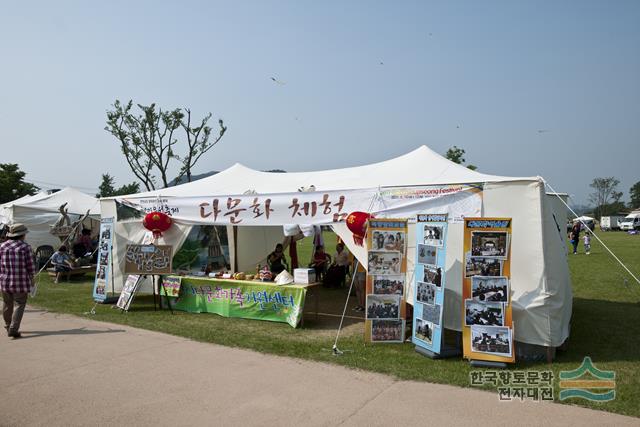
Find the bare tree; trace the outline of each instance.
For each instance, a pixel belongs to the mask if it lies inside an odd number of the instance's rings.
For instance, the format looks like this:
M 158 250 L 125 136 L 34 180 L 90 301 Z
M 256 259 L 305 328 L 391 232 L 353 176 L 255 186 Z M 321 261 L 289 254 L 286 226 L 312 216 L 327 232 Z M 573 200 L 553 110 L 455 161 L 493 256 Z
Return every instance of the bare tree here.
M 192 172 L 192 168 L 202 155 L 208 151 L 220 141 L 228 128 L 224 124 L 222 119 L 218 119 L 219 129 L 219 134 L 212 140 L 210 140 L 212 128 L 206 124 L 213 115 L 210 113 L 202 119 L 198 126 L 192 127 L 191 122 L 192 118 L 190 109 L 185 108 L 186 114 L 186 121 L 183 119 L 179 122 L 186 135 L 188 152 L 185 156 L 174 155 L 182 164 L 179 174 L 175 179 L 177 182 L 181 178 L 186 175 L 187 182 L 191 182 Z
M 606 207 L 613 203 L 618 203 L 624 193 L 616 191 L 618 185 L 620 181 L 614 177 L 607 177 L 605 178 L 594 178 L 590 186 L 594 191 L 589 197 L 590 202 L 594 204 L 595 208 L 595 214 L 598 219 L 600 219 Z
M 136 177 L 143 183 L 147 190 L 153 190 L 160 187 L 167 187 L 171 181 L 169 174 L 171 160 L 175 159 L 182 163 L 179 174 L 179 178 L 186 174 L 189 182 L 191 178 L 191 171 L 197 160 L 219 142 L 227 129 L 219 119 L 220 131 L 219 136 L 210 142 L 211 129 L 206 123 L 212 117 L 211 112 L 203 119 L 198 126 L 191 127 L 191 110 L 185 109 L 187 118 L 185 123 L 185 114 L 182 109 L 177 109 L 165 111 L 153 104 L 147 106 L 136 104 L 142 113 L 136 114 L 132 112 L 132 100 L 124 105 L 117 99 L 113 105 L 113 110 L 107 112 L 107 125 L 105 129 L 117 138 L 124 156 L 130 168 Z M 176 150 L 180 144 L 176 132 L 181 129 L 185 131 L 186 141 L 186 155 L 177 154 Z M 154 173 L 160 177 L 157 183 Z

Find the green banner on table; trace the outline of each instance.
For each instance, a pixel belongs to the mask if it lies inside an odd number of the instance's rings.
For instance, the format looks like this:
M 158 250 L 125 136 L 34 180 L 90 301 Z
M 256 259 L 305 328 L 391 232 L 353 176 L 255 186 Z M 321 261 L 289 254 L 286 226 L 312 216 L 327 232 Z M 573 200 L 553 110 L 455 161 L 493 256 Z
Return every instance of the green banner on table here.
M 302 318 L 306 290 L 305 286 L 289 285 L 281 286 L 269 283 L 229 280 L 203 279 L 188 277 L 183 277 L 181 283 L 179 298 L 171 305 L 174 309 L 197 313 L 205 312 L 218 314 L 227 317 L 236 317 L 289 323 L 291 327 L 296 327 Z

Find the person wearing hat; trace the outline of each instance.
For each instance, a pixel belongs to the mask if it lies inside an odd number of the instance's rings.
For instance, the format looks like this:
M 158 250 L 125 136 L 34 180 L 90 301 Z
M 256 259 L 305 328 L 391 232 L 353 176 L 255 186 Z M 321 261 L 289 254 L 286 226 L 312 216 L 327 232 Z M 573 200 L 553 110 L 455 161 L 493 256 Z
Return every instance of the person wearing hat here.
M 24 240 L 28 230 L 26 226 L 17 223 L 10 226 L 7 236 L 8 240 L 0 245 L 0 288 L 3 300 L 3 316 L 8 336 L 16 339 L 21 337 L 19 330 L 26 304 L 28 295 L 32 288 L 35 271 L 31 247 Z

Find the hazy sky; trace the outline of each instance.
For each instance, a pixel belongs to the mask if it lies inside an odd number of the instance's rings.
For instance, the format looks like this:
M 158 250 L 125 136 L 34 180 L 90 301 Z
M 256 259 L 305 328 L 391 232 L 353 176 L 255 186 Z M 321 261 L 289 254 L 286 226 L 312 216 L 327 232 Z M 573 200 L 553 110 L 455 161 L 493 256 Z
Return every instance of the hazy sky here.
M 542 175 L 557 189 L 574 195 L 574 202 L 586 202 L 591 180 L 598 176 L 618 176 L 627 200 L 629 187 L 640 178 L 640 1 L 482 2 L 281 1 L 171 2 L 148 1 L 2 2 L 0 17 L 0 162 L 18 163 L 43 189 L 68 184 L 95 191 L 102 173 L 110 172 L 120 184 L 133 180 L 114 138 L 104 130 L 106 111 L 116 99 L 157 104 L 166 108 L 189 107 L 199 117 L 210 111 L 229 125 L 228 135 L 196 166 L 196 172 L 225 169 L 236 162 L 258 169 L 313 170 L 358 165 L 392 158 L 425 144 L 441 154 L 454 144 L 467 150 L 467 159 L 485 173 L 521 176 Z M 286 84 L 273 83 L 271 76 Z

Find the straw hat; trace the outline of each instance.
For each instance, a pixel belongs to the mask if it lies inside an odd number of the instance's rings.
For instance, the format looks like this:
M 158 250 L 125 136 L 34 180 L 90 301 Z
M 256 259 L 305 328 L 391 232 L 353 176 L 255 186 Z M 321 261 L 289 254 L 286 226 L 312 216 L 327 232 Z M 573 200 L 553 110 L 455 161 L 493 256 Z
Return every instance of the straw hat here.
M 7 237 L 11 238 L 12 237 L 18 237 L 24 235 L 28 233 L 28 231 L 27 227 L 23 224 L 19 223 L 14 223 L 16 224 L 11 225 L 8 232 Z

